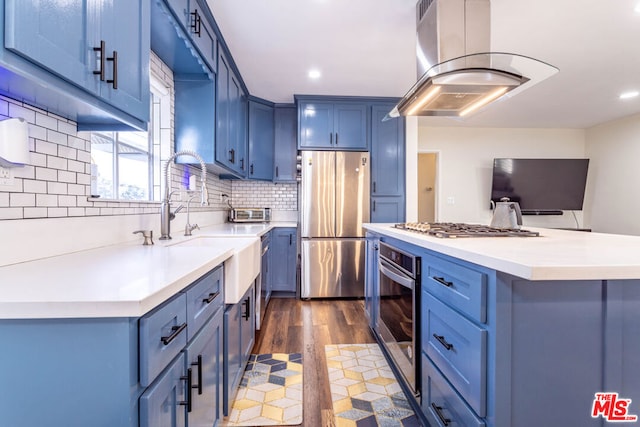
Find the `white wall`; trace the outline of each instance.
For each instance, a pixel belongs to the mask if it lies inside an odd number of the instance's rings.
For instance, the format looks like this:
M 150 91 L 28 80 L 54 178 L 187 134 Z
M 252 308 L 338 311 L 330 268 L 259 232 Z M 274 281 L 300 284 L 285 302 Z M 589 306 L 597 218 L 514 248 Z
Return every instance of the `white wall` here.
M 588 129 L 586 133 L 586 154 L 591 159 L 585 204 L 586 219 L 594 230 L 608 233 L 640 235 L 640 190 L 638 186 L 640 182 L 640 114 L 610 122 Z
M 585 131 L 580 129 L 544 129 L 428 127 L 428 119 L 420 119 L 418 131 L 419 137 L 418 152 L 437 152 L 439 157 L 438 172 L 438 180 L 436 188 L 437 220 L 443 222 L 461 222 L 489 224 L 491 217 L 489 206 L 493 158 L 506 157 L 537 158 L 566 157 L 585 158 Z M 576 221 L 572 213 L 566 212 L 561 216 L 548 216 L 542 217 L 524 216 L 524 225 L 546 227 L 576 227 Z M 575 212 L 580 227 L 586 227 L 581 212 Z M 417 179 L 415 168 L 407 173 L 413 179 Z M 417 199 L 416 193 L 407 192 L 407 198 Z M 416 206 L 408 202 L 406 206 Z

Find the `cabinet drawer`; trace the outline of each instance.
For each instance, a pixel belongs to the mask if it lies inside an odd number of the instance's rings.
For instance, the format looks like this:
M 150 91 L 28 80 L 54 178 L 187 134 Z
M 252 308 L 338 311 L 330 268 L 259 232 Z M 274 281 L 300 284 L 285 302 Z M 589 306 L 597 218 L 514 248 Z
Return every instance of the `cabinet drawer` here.
M 425 352 L 475 411 L 480 416 L 485 416 L 486 396 L 486 331 L 478 327 L 423 290 L 422 295 L 424 311 L 423 324 L 422 347 Z
M 484 427 L 485 423 L 474 414 L 473 412 L 464 402 L 434 365 L 430 361 L 422 352 L 422 384 L 423 390 L 421 407 L 430 422 L 435 426 L 449 426 Z
M 154 379 L 183 348 L 187 342 L 187 331 L 186 294 L 180 294 L 168 302 L 142 317 L 139 324 L 140 370 L 140 384 L 147 387 Z
M 482 323 L 486 322 L 486 300 L 487 274 L 453 262 L 431 256 L 423 257 L 424 273 L 423 287 L 449 305 L 467 315 L 472 319 Z
M 206 322 L 223 304 L 222 286 L 223 280 L 223 268 L 220 266 L 204 276 L 194 283 L 186 292 L 186 299 L 187 321 L 188 325 L 187 332 L 187 342 L 193 338 Z

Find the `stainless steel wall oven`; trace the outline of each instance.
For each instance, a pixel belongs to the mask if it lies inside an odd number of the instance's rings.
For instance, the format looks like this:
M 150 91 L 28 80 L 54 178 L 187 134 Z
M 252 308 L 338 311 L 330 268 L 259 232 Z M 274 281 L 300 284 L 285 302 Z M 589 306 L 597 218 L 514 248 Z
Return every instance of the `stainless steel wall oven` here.
M 418 366 L 420 348 L 419 337 L 420 313 L 420 283 L 421 259 L 385 243 L 381 242 L 380 246 L 378 267 L 379 271 L 379 290 L 380 296 L 379 307 L 375 329 L 388 354 L 393 358 L 401 373 L 416 396 L 420 395 L 420 390 Z

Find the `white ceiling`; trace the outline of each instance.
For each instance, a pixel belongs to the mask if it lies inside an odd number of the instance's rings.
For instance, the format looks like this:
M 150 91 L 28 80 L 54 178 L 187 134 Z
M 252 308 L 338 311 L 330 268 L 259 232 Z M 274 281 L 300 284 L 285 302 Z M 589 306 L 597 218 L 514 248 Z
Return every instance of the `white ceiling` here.
M 306 94 L 402 97 L 416 81 L 415 58 L 415 0 L 207 0 L 251 95 L 277 102 L 293 102 L 293 94 Z M 449 118 L 421 118 L 424 124 L 436 126 L 457 126 L 583 128 L 640 112 L 640 97 L 624 101 L 617 99 L 621 92 L 640 89 L 640 13 L 634 11 L 640 0 L 491 0 L 491 37 L 492 51 L 511 52 L 533 57 L 561 69 L 553 77 L 513 97 L 498 102 L 463 121 Z M 314 82 L 306 75 L 312 67 L 320 70 L 323 76 Z

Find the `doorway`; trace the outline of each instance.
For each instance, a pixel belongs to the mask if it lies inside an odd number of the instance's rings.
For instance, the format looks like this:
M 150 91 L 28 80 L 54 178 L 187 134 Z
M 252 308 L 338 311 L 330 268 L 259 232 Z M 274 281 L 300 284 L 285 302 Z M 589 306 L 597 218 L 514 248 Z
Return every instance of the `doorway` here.
M 418 153 L 418 222 L 436 222 L 436 188 L 437 166 L 437 153 Z

